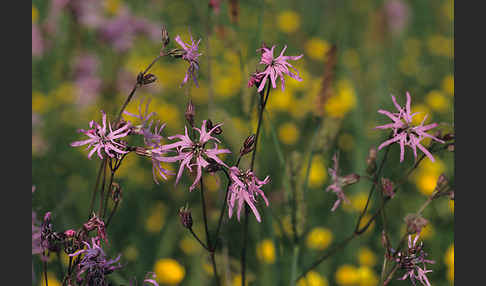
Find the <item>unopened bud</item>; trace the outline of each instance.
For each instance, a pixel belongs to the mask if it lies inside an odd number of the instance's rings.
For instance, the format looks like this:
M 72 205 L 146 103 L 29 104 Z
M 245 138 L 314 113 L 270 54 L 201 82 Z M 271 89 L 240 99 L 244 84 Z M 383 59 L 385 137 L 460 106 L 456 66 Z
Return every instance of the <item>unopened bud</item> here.
M 187 105 L 185 113 L 185 117 L 187 121 L 190 125 L 192 127 L 194 126 L 195 108 L 191 100 L 190 99 Z
M 341 186 L 343 187 L 351 185 L 356 183 L 359 181 L 360 177 L 358 174 L 355 174 L 353 173 L 340 178 L 341 182 Z
M 111 196 L 112 198 L 115 203 L 119 202 L 121 200 L 122 194 L 122 189 L 118 183 L 114 182 L 112 183 Z
M 447 150 L 450 152 L 454 152 L 455 148 L 455 144 L 451 143 L 453 144 L 449 144 L 447 147 Z
M 179 215 L 181 220 L 181 224 L 186 228 L 191 229 L 193 224 L 193 222 L 191 212 L 187 205 L 185 207 L 181 207 L 179 211 Z
M 211 173 L 216 172 L 220 170 L 220 166 L 214 159 L 210 158 L 208 158 L 207 161 L 210 164 L 205 168 L 206 170 L 206 171 Z
M 51 219 L 51 212 L 47 212 L 44 216 L 44 222 L 49 223 Z
M 382 190 L 384 195 L 389 197 L 392 198 L 395 194 L 393 191 L 394 187 L 394 183 L 389 179 L 382 177 L 381 180 Z
M 387 259 L 392 259 L 392 250 L 388 236 L 384 230 L 382 231 L 381 240 L 382 244 L 385 249 L 385 255 Z
M 148 73 L 150 74 L 144 74 L 141 72 L 140 72 L 137 77 L 137 83 L 141 86 L 150 84 L 156 81 L 157 79 L 157 78 L 154 74 Z
M 164 49 L 170 42 L 170 39 L 167 29 L 165 25 L 163 25 L 161 31 L 162 41 Z
M 250 152 L 254 149 L 254 145 L 256 137 L 256 136 L 257 135 L 253 134 L 248 137 L 247 138 L 244 143 L 243 146 L 240 151 L 240 155 L 242 156 Z
M 454 190 L 450 187 L 449 182 L 445 175 L 441 174 L 438 179 L 434 190 L 433 199 L 435 199 L 439 197 L 447 195 L 448 196 L 453 200 L 454 198 Z
M 366 162 L 367 164 L 367 168 L 366 170 L 368 174 L 373 174 L 376 170 L 377 166 L 376 165 L 377 149 L 375 147 L 371 147 L 369 150 L 369 152 L 368 157 Z
M 407 232 L 411 234 L 416 233 L 420 233 L 423 227 L 427 226 L 428 221 L 420 215 L 418 214 L 408 214 L 405 218 L 405 222 L 407 226 Z
M 76 233 L 77 232 L 72 229 L 68 229 L 70 230 L 67 230 L 63 233 L 68 237 L 74 237 Z

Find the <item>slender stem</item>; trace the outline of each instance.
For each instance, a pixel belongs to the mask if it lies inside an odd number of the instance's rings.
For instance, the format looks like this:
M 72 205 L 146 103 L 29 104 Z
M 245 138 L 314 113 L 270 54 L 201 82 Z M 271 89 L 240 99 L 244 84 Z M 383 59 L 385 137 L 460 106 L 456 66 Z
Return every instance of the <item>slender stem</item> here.
M 383 286 L 387 285 L 391 280 L 393 276 L 394 272 L 395 273 L 399 266 L 399 264 L 395 264 L 394 268 L 392 270 L 387 277 L 387 279 L 383 282 Z
M 116 201 L 114 206 L 107 221 L 105 225 L 105 229 L 109 227 L 108 226 L 110 223 L 112 219 L 112 218 L 117 210 L 118 204 L 119 206 L 119 201 Z
M 105 199 L 103 211 L 102 217 L 105 218 L 107 208 L 109 199 L 110 197 L 109 192 L 111 191 L 113 183 L 115 172 L 112 168 L 110 175 L 110 181 L 107 190 L 107 195 Z
M 218 237 L 222 223 L 223 215 L 224 217 L 224 212 L 226 207 L 229 190 L 229 186 L 231 185 L 231 181 L 228 174 L 226 170 L 222 169 L 226 175 L 228 179 L 228 183 L 226 189 L 225 197 L 223 203 L 223 205 L 221 209 L 219 218 L 218 223 L 218 224 L 214 238 L 213 250 L 213 251 L 216 249 L 218 240 Z
M 266 86 L 267 90 L 265 98 L 263 97 L 263 93 L 260 94 L 260 105 L 259 116 L 254 146 L 250 167 L 251 170 L 253 170 L 255 161 L 257 148 L 258 146 L 258 142 L 263 116 L 264 109 L 269 96 L 270 90 L 270 86 L 269 82 Z M 246 254 L 247 242 L 248 230 L 249 218 L 248 220 L 249 208 L 245 203 L 244 229 L 243 230 L 243 244 L 241 256 L 241 268 L 242 286 L 245 286 L 245 282 L 246 276 L 245 278 L 246 266 Z
M 100 206 L 98 214 L 99 218 L 100 217 L 102 216 L 103 208 L 104 197 L 104 193 L 106 182 L 106 172 L 107 166 L 106 161 L 103 170 L 103 174 L 102 183 L 100 191 Z
M 210 250 L 206 244 L 200 240 L 200 239 L 194 232 L 192 228 L 189 228 L 190 233 L 191 233 L 196 240 L 200 243 L 202 247 L 208 251 L 210 251 Z
M 44 272 L 43 270 L 44 273 L 45 285 L 48 286 L 47 268 L 47 262 L 45 259 L 43 262 L 43 268 Z M 46 257 L 48 256 L 44 253 L 47 251 L 44 251 L 43 256 Z
M 203 217 L 205 229 L 207 245 L 208 245 L 209 249 L 211 249 L 211 244 L 209 234 L 207 219 L 206 205 L 205 202 L 204 191 L 203 178 L 201 177 L 200 183 L 201 189 L 200 191 L 201 195 L 202 207 Z
M 107 158 L 104 158 L 101 163 L 100 168 L 99 168 L 93 193 L 90 205 L 90 210 L 88 216 L 88 218 L 91 217 L 92 211 L 93 213 L 94 203 L 95 199 L 99 184 L 99 183 L 101 176 L 102 170 L 103 170 L 106 163 Z

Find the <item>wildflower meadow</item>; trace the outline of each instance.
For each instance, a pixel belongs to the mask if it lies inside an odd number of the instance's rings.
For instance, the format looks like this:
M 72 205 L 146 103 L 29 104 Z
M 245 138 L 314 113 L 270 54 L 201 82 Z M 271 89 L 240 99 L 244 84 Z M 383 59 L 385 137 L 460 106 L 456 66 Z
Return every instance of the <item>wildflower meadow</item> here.
M 32 0 L 32 286 L 83 285 L 294 285 L 303 286 L 454 285 L 454 161 L 455 139 L 454 108 L 454 0 L 419 1 L 389 0 L 294 1 L 290 0 L 169 0 Z

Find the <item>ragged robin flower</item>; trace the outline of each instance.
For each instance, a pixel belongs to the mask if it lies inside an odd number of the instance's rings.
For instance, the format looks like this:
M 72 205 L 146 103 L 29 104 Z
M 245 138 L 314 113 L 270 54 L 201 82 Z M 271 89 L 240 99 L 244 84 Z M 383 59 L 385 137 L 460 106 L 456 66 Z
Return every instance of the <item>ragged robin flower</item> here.
M 398 252 L 396 260 L 399 265 L 400 269 L 405 270 L 405 274 L 397 280 L 404 280 L 408 278 L 410 279 L 413 285 L 417 285 L 415 283 L 416 280 L 420 281 L 423 285 L 429 286 L 431 285 L 426 275 L 428 273 L 433 271 L 431 270 L 427 270 L 426 263 L 431 264 L 436 262 L 431 260 L 425 259 L 427 253 L 423 249 L 423 242 L 417 243 L 419 237 L 418 233 L 412 243 L 411 235 L 408 236 L 408 248 L 406 252 Z
M 183 85 L 192 77 L 197 87 L 198 83 L 196 77 L 196 72 L 199 68 L 198 57 L 202 54 L 198 53 L 198 46 L 201 40 L 200 38 L 196 43 L 193 39 L 191 34 L 191 44 L 187 44 L 182 41 L 180 36 L 178 34 L 174 40 L 182 47 L 184 51 L 181 58 L 185 60 L 189 63 L 189 67 L 187 71 L 184 79 L 181 85 Z
M 268 78 L 270 77 L 272 88 L 276 88 L 276 80 L 280 76 L 282 92 L 284 90 L 285 84 L 284 75 L 287 75 L 296 80 L 302 81 L 302 78 L 300 78 L 299 73 L 287 60 L 297 60 L 303 57 L 303 54 L 296 56 L 284 56 L 283 54 L 287 48 L 286 44 L 277 58 L 274 58 L 273 51 L 274 53 L 275 45 L 269 50 L 264 44 L 263 47 L 259 49 L 262 53 L 260 63 L 266 66 L 263 72 L 260 72 L 252 75 L 249 82 L 249 87 L 251 82 L 253 85 L 255 82 L 259 82 L 258 92 L 261 92 L 264 88 Z M 289 68 L 293 69 L 296 73 L 292 72 Z M 260 76 L 263 76 L 260 81 Z
M 129 152 L 122 149 L 126 146 L 118 141 L 120 139 L 128 135 L 131 131 L 131 125 L 128 123 L 123 124 L 120 128 L 113 130 L 111 125 L 108 121 L 108 129 L 106 122 L 106 113 L 102 111 L 102 126 L 92 120 L 89 124 L 90 130 L 79 129 L 78 132 L 83 133 L 89 137 L 90 139 L 72 142 L 70 146 L 76 147 L 88 144 L 87 149 L 92 148 L 88 155 L 89 159 L 96 151 L 100 159 L 103 159 L 102 149 L 106 155 L 113 158 L 117 154 L 124 154 Z
M 333 157 L 334 164 L 333 168 L 328 169 L 330 175 L 332 179 L 332 184 L 325 189 L 327 193 L 330 189 L 336 194 L 338 198 L 332 207 L 331 211 L 335 211 L 342 201 L 346 203 L 350 203 L 349 199 L 344 195 L 343 188 L 349 185 L 356 183 L 360 179 L 359 175 L 353 173 L 345 176 L 339 176 L 339 164 L 338 162 L 339 158 L 339 154 L 336 152 Z
M 261 222 L 261 217 L 255 205 L 258 202 L 256 197 L 261 195 L 268 207 L 269 203 L 261 187 L 271 181 L 268 175 L 263 181 L 258 179 L 250 169 L 244 172 L 234 166 L 229 169 L 230 173 L 229 174 L 231 181 L 229 188 L 229 192 L 227 200 L 228 204 L 229 218 L 232 217 L 236 201 L 237 203 L 237 218 L 239 222 L 240 220 L 241 213 L 244 203 L 248 204 L 255 216 L 258 222 Z
M 161 146 L 159 149 L 162 153 L 176 148 L 178 155 L 171 157 L 167 157 L 164 159 L 168 162 L 172 162 L 181 161 L 180 164 L 175 183 L 178 183 L 182 175 L 182 173 L 185 167 L 192 173 L 192 167 L 196 166 L 196 177 L 193 183 L 190 187 L 191 192 L 199 182 L 202 176 L 202 169 L 211 164 L 207 161 L 210 159 L 214 160 L 217 164 L 228 167 L 217 155 L 227 153 L 231 153 L 231 151 L 227 149 L 218 149 L 217 143 L 210 142 L 214 144 L 214 148 L 208 148 L 207 146 L 210 141 L 222 142 L 218 139 L 210 135 L 223 124 L 218 124 L 208 131 L 206 128 L 207 121 L 203 120 L 201 129 L 194 127 L 194 129 L 200 133 L 199 139 L 192 140 L 189 136 L 187 127 L 185 127 L 185 135 L 180 135 L 180 134 L 168 137 L 169 140 L 178 139 L 181 141 Z
M 378 110 L 378 113 L 388 116 L 393 122 L 388 124 L 377 126 L 376 129 L 392 129 L 393 134 L 391 139 L 389 139 L 382 143 L 378 148 L 378 150 L 393 143 L 398 142 L 400 145 L 400 162 L 404 161 L 404 150 L 405 146 L 409 146 L 413 151 L 415 159 L 417 159 L 417 147 L 434 163 L 434 158 L 430 152 L 422 145 L 420 143 L 423 139 L 427 137 L 441 143 L 445 143 L 444 141 L 425 132 L 436 127 L 439 124 L 435 123 L 424 125 L 427 116 L 425 116 L 421 123 L 417 126 L 413 126 L 412 121 L 412 117 L 418 113 L 411 113 L 411 97 L 408 91 L 406 94 L 407 99 L 405 108 L 402 108 L 396 101 L 395 97 L 392 95 L 392 100 L 398 112 L 394 113 L 384 110 Z

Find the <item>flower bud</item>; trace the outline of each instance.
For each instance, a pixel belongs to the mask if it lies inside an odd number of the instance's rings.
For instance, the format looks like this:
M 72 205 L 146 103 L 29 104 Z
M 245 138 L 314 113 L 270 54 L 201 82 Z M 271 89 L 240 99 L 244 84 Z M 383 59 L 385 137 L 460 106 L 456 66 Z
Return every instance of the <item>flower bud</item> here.
M 416 233 L 420 233 L 423 227 L 427 226 L 428 221 L 420 215 L 416 214 L 408 214 L 405 218 L 405 222 L 407 226 L 407 232 L 411 234 Z
M 190 99 L 187 105 L 185 113 L 185 117 L 187 121 L 190 125 L 192 127 L 194 126 L 195 108 L 191 100 Z
M 113 181 L 111 191 L 111 196 L 112 200 L 116 203 L 120 201 L 122 196 L 122 190 L 119 184 Z
M 186 228 L 191 229 L 193 224 L 193 222 L 191 212 L 187 205 L 185 207 L 181 207 L 179 211 L 179 215 L 181 220 L 181 224 Z
M 156 81 L 157 79 L 157 78 L 154 74 L 148 73 L 150 74 L 144 74 L 141 72 L 140 72 L 137 77 L 137 83 L 141 86 L 150 84 Z
M 352 173 L 352 174 L 347 175 L 343 177 L 340 177 L 340 182 L 342 187 L 348 186 L 354 184 L 358 182 L 360 178 L 361 177 L 357 174 Z
M 454 190 L 450 187 L 449 182 L 445 175 L 441 174 L 438 179 L 434 190 L 433 199 L 435 199 L 439 197 L 447 195 L 453 200 L 454 198 Z
M 456 144 L 452 143 L 447 146 L 447 150 L 450 152 L 454 152 L 455 148 L 455 145 Z
M 76 233 L 77 232 L 72 229 L 68 229 L 70 230 L 67 230 L 63 233 L 68 237 L 74 237 Z
M 257 135 L 253 134 L 248 137 L 247 138 L 244 143 L 243 146 L 240 151 L 240 155 L 242 156 L 250 152 L 254 149 L 254 145 L 256 137 L 256 136 Z
M 163 37 L 161 37 L 164 49 L 170 42 L 170 39 L 167 29 L 165 25 L 163 25 L 161 31 L 161 36 Z
M 208 158 L 207 161 L 209 164 L 205 169 L 206 171 L 211 173 L 216 172 L 220 170 L 220 166 L 214 159 L 210 158 Z
M 213 129 L 214 126 L 213 125 L 212 121 L 209 119 L 207 119 L 206 124 L 206 128 L 209 130 Z M 222 131 L 221 127 L 217 127 L 213 132 L 213 133 L 218 135 L 222 133 Z
M 366 163 L 367 163 L 367 167 L 366 172 L 371 175 L 372 174 L 376 171 L 377 166 L 376 165 L 377 149 L 374 147 L 370 147 L 368 157 Z
M 394 187 L 394 183 L 389 179 L 383 177 L 381 178 L 381 182 L 382 190 L 384 195 L 389 197 L 392 198 L 395 194 L 393 191 Z

